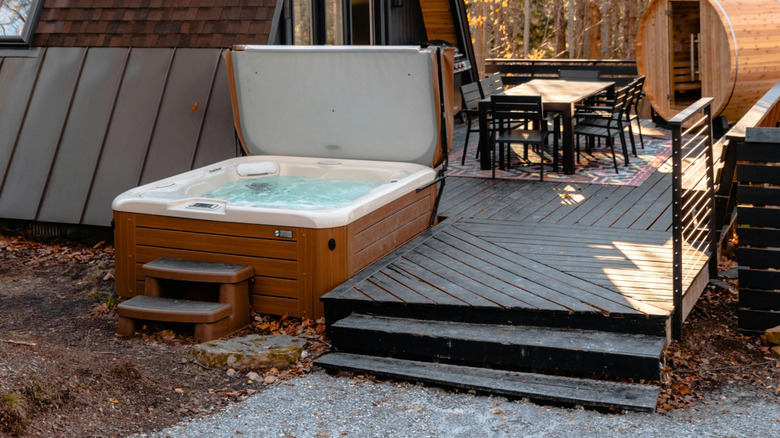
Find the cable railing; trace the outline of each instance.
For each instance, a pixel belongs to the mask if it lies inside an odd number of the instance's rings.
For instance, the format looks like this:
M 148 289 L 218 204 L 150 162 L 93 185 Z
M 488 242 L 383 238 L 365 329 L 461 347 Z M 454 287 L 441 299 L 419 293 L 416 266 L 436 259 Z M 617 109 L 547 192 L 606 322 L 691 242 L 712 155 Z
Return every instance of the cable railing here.
M 687 294 L 698 278 L 705 266 L 709 268 L 710 275 L 715 273 L 717 248 L 715 221 L 715 207 L 713 171 L 712 98 L 702 98 L 681 112 L 667 123 L 672 129 L 673 158 L 673 292 L 674 312 L 672 318 L 672 335 L 676 340 L 681 337 L 686 310 L 684 303 Z M 688 307 L 692 308 L 693 302 Z

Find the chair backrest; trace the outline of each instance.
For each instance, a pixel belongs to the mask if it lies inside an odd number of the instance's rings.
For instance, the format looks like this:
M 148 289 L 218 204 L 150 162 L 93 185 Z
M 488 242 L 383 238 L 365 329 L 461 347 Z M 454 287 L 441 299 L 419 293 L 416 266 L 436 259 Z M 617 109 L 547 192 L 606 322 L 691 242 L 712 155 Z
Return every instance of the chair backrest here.
M 645 76 L 641 76 L 637 78 L 632 82 L 633 88 L 631 98 L 629 105 L 635 109 L 638 105 L 643 96 L 643 87 L 645 80 Z
M 477 110 L 479 102 L 482 98 L 482 95 L 479 88 L 479 85 L 476 81 L 471 83 L 465 84 L 460 87 L 462 98 L 463 96 L 464 108 L 468 110 Z
M 598 81 L 600 77 L 600 72 L 597 70 L 585 70 L 563 69 L 559 69 L 559 78 L 566 80 L 577 81 Z
M 542 103 L 542 96 L 495 95 L 491 97 L 491 112 L 493 119 L 499 122 L 508 122 L 513 125 L 516 122 L 533 122 L 532 126 L 541 127 L 547 126 L 542 122 L 543 118 Z
M 632 85 L 630 84 L 615 91 L 615 97 L 610 105 L 608 105 L 611 110 L 613 119 L 617 119 L 625 115 L 629 108 L 630 100 L 632 89 Z
M 624 111 L 626 118 L 630 118 L 630 110 L 638 105 L 638 103 L 642 96 L 642 91 L 644 80 L 644 75 L 635 79 L 625 87 L 627 96 L 626 97 L 626 101 Z
M 483 96 L 486 97 L 491 96 L 495 94 L 504 90 L 504 85 L 500 73 L 495 73 L 486 77 L 479 82 L 482 92 Z

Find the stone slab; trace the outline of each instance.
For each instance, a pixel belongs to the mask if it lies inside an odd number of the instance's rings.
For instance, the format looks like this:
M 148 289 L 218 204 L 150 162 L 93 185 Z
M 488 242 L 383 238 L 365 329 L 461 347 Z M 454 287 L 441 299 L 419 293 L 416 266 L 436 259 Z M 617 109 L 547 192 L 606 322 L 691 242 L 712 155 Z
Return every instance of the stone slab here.
M 775 326 L 777 327 L 770 328 L 766 330 L 763 339 L 768 344 L 776 345 L 780 346 L 780 326 Z
M 216 340 L 196 345 L 189 351 L 188 358 L 210 368 L 232 368 L 238 370 L 258 370 L 274 368 L 281 369 L 286 369 L 296 362 L 302 353 L 306 339 L 285 335 L 271 335 L 267 336 L 255 335 L 248 336 L 222 340 Z

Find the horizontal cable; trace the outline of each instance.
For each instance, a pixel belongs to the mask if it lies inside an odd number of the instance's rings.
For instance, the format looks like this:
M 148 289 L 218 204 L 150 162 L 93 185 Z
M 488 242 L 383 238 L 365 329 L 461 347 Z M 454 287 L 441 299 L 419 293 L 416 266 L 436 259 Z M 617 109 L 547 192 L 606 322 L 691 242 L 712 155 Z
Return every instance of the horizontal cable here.
M 707 119 L 707 115 L 703 115 L 702 117 L 697 120 L 690 126 L 684 131 L 683 131 L 681 136 L 683 136 L 687 135 L 694 129 Z M 690 120 L 692 119 L 687 119 Z

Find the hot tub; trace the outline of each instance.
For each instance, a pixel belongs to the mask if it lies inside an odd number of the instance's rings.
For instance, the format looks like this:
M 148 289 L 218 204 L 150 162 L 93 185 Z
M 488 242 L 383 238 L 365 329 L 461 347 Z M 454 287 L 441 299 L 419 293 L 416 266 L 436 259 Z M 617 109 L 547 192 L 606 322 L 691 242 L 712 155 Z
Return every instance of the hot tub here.
M 236 48 L 226 60 L 234 78 L 231 84 L 235 122 L 243 148 L 250 156 L 228 160 L 129 190 L 114 200 L 117 293 L 128 298 L 145 292 L 141 265 L 162 257 L 246 265 L 255 268 L 250 291 L 250 303 L 256 312 L 314 317 L 323 315 L 319 297 L 385 254 L 426 229 L 435 218 L 437 165 L 442 157 L 442 127 L 450 129 L 437 112 L 442 108 L 438 85 L 439 58 L 429 50 L 408 47 L 358 48 Z M 322 206 L 287 201 L 296 195 L 281 191 L 282 205 L 266 202 L 264 193 L 285 179 L 350 188 L 351 199 L 326 200 Z M 283 111 L 275 107 L 281 81 L 299 85 Z M 241 184 L 239 190 L 252 191 L 253 196 L 236 199 L 224 195 L 224 188 Z M 305 199 L 313 190 L 304 185 Z M 345 97 L 340 94 L 354 89 L 355 93 Z

